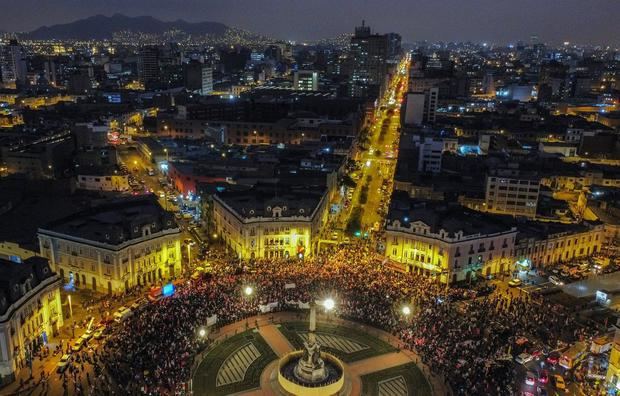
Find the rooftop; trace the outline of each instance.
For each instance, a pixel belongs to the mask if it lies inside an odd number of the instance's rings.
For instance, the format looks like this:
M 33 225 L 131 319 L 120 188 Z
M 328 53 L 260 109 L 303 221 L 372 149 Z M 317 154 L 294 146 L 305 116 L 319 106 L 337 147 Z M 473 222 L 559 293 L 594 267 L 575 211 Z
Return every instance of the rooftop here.
M 389 223 L 399 220 L 402 226 L 409 227 L 411 223 L 421 222 L 430 227 L 432 233 L 437 233 L 443 229 L 452 236 L 462 230 L 464 236 L 480 234 L 492 234 L 510 231 L 512 226 L 497 221 L 496 216 L 474 211 L 463 207 L 457 204 L 453 204 L 442 201 L 426 201 L 411 199 L 406 192 L 396 191 L 393 195 L 387 219 Z
M 252 188 L 244 191 L 235 191 L 218 193 L 217 197 L 233 209 L 239 216 L 244 218 L 263 217 L 290 217 L 294 216 L 307 217 L 311 216 L 319 204 L 325 191 L 325 187 L 319 186 L 287 186 L 259 184 Z M 282 211 L 274 210 L 278 208 Z
M 174 230 L 179 229 L 172 213 L 164 211 L 153 196 L 125 198 L 109 201 L 99 206 L 82 211 L 75 214 L 53 222 L 39 229 L 40 234 L 49 231 L 101 243 L 112 245 L 119 245 L 131 240 L 136 239 L 152 234 L 167 230 Z

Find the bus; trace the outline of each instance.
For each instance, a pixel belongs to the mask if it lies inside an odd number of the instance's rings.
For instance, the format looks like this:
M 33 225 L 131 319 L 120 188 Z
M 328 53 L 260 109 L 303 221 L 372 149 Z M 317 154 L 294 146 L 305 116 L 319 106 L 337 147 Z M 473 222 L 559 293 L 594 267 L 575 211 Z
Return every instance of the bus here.
M 571 369 L 578 363 L 586 357 L 588 349 L 584 342 L 577 342 L 563 353 L 560 357 L 559 361 L 559 365 L 567 369 Z

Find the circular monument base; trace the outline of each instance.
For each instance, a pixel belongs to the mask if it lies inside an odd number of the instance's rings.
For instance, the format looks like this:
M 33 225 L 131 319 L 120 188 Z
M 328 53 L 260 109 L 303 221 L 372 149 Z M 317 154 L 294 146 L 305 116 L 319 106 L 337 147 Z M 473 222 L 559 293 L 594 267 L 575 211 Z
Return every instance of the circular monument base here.
M 332 366 L 339 375 L 335 378 L 331 378 L 320 384 L 304 384 L 289 375 L 284 374 L 286 368 L 300 359 L 303 355 L 303 351 L 296 351 L 288 354 L 281 358 L 272 368 L 270 379 L 273 389 L 278 395 L 287 396 L 293 395 L 298 396 L 349 396 L 351 392 L 351 382 L 347 375 L 347 371 L 343 363 L 337 358 L 329 353 L 321 352 L 321 357 L 326 365 Z

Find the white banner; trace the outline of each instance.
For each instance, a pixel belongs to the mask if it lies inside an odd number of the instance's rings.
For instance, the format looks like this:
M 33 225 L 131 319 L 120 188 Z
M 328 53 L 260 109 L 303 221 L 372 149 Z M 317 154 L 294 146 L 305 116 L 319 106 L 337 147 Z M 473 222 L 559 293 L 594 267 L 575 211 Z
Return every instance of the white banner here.
M 291 289 L 296 288 L 296 284 L 294 283 L 288 283 L 284 285 L 285 289 Z
M 207 318 L 207 324 L 206 322 L 207 327 L 209 327 L 215 325 L 217 322 L 217 315 L 213 314 L 215 315 L 211 315 L 213 316 Z
M 266 305 L 259 305 L 259 310 L 263 313 L 271 312 L 273 310 L 278 307 L 279 303 L 277 302 L 273 302 Z

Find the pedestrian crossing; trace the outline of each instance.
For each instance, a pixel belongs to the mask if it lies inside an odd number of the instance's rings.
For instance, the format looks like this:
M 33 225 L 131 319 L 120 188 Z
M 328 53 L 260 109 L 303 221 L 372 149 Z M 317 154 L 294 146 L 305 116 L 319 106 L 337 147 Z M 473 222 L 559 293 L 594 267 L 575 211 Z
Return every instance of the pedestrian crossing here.
M 406 382 L 403 376 L 400 376 L 384 380 L 378 383 L 379 392 L 379 396 L 408 396 L 408 390 Z
M 369 348 L 369 346 L 360 343 L 352 340 L 345 337 L 330 335 L 328 334 L 316 333 L 316 338 L 319 344 L 323 346 L 343 352 L 348 354 L 358 352 Z M 307 341 L 308 337 L 308 333 L 298 333 L 299 337 L 304 341 Z
M 249 343 L 244 345 L 231 354 L 220 367 L 216 379 L 216 386 L 218 387 L 240 382 L 244 380 L 247 371 L 251 364 L 259 358 L 261 354 L 253 343 Z

